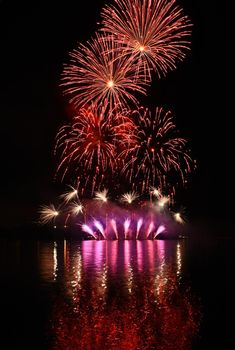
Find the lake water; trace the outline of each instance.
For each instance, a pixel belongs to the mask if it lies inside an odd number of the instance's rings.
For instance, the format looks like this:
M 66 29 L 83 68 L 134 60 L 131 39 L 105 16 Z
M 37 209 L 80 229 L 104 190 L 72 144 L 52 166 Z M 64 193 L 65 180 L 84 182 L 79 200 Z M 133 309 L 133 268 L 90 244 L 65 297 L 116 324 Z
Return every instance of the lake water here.
M 2 349 L 105 350 L 155 350 L 219 349 L 224 350 L 235 350 L 234 318 L 235 304 L 235 278 L 234 274 L 235 260 L 235 241 L 230 239 L 153 241 L 60 241 L 13 240 L 1 239 L 0 244 L 1 335 Z

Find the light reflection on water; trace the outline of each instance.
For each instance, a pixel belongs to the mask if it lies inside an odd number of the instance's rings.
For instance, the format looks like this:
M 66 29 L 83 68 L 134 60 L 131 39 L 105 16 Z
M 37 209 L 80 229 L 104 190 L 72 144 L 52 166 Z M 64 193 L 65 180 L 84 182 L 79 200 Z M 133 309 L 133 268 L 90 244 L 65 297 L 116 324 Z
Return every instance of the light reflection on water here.
M 51 330 L 53 337 L 53 348 L 57 350 L 69 350 L 78 349 L 87 350 L 136 349 L 182 350 L 191 349 L 192 343 L 199 326 L 199 314 L 197 304 L 191 294 L 188 283 L 183 274 L 183 263 L 184 249 L 183 242 L 169 241 L 97 241 L 72 242 L 60 241 L 52 243 L 39 242 L 40 276 L 44 283 L 54 283 L 59 286 L 59 291 L 53 302 L 51 317 Z

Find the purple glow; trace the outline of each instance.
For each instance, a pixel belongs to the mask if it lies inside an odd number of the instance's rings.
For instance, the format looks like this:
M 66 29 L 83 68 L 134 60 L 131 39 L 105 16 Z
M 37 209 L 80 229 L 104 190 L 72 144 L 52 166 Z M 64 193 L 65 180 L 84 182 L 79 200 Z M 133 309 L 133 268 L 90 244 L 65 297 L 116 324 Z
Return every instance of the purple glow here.
M 147 234 L 147 239 L 154 228 L 154 223 L 151 221 L 148 227 Z
M 103 226 L 99 221 L 95 220 L 94 221 L 94 225 L 100 232 L 104 238 L 105 239 L 106 239 L 105 232 Z
M 161 233 L 165 231 L 166 229 L 164 225 L 160 225 L 158 228 L 158 229 L 154 237 L 154 239 Z
M 115 240 L 124 239 L 155 239 L 160 234 L 166 231 L 166 226 L 162 224 L 158 225 L 156 221 L 149 217 L 144 221 L 142 217 L 132 218 L 128 217 L 123 221 L 117 220 L 117 218 L 107 219 L 105 225 L 99 220 L 94 219 L 91 223 L 85 224 L 82 225 L 82 230 L 87 233 L 93 236 L 96 240 L 100 238 L 98 234 L 101 233 L 101 239 L 110 240 L 117 239 Z M 159 223 L 159 218 L 157 220 Z M 157 227 L 157 231 L 155 231 Z M 136 234 L 132 233 L 136 232 Z M 98 230 L 98 232 L 95 231 Z
M 137 223 L 137 227 L 136 238 L 137 240 L 140 232 L 140 230 L 141 228 L 143 223 L 143 219 L 141 218 L 140 218 Z
M 118 239 L 118 234 L 116 220 L 112 219 L 111 218 L 110 224 L 111 222 L 111 226 L 116 236 L 116 239 Z
M 93 232 L 91 228 L 87 225 L 85 224 L 82 225 L 82 230 L 87 233 L 91 235 L 96 239 L 96 237 Z
M 129 230 L 131 222 L 131 220 L 130 219 L 126 219 L 124 223 L 124 231 L 125 239 L 127 239 L 127 237 Z

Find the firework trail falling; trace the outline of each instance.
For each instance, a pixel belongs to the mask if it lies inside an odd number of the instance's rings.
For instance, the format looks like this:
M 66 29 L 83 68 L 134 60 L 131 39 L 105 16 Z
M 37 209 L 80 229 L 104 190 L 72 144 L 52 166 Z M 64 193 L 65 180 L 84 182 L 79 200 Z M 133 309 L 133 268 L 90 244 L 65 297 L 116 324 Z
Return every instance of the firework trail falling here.
M 146 80 L 143 73 L 140 71 L 138 77 L 138 84 L 135 78 L 136 74 L 136 68 L 132 59 L 120 51 L 120 45 L 114 40 L 113 36 L 109 36 L 96 34 L 96 37 L 87 42 L 86 46 L 82 44 L 70 53 L 71 59 L 70 63 L 65 65 L 62 77 L 62 84 L 65 94 L 70 94 L 70 101 L 77 107 L 81 107 L 91 102 L 98 104 L 107 103 L 111 108 L 118 105 L 127 106 L 131 102 L 135 105 L 139 103 L 134 94 L 137 92 L 145 95 L 145 90 Z
M 147 109 L 142 108 L 137 111 L 133 112 L 133 119 L 137 122 L 138 141 L 135 147 L 130 150 L 126 151 L 126 162 L 122 171 L 124 173 L 134 189 L 141 193 L 147 192 L 152 187 L 157 185 L 161 189 L 167 189 L 174 190 L 173 179 L 176 178 L 176 185 L 180 181 L 184 184 L 187 176 L 193 168 L 193 162 L 186 147 L 187 143 L 185 139 L 178 136 L 178 132 L 174 123 L 171 112 L 164 112 L 162 108 L 157 108 L 155 115 L 151 115 L 151 112 Z
M 56 139 L 55 153 L 60 153 L 60 162 L 56 173 L 61 176 L 63 181 L 65 177 L 74 176 L 81 194 L 85 192 L 93 195 L 94 191 L 99 189 L 101 185 L 108 185 L 108 183 L 117 169 L 118 163 L 120 159 L 120 155 L 124 148 L 126 150 L 133 148 L 136 142 L 135 131 L 135 125 L 128 116 L 129 111 L 109 110 L 103 105 L 97 108 L 94 104 L 87 108 L 82 108 L 73 119 L 71 124 L 63 126 L 58 133 Z M 71 199 L 70 194 L 66 194 L 64 198 Z
M 115 0 L 115 5 L 106 5 L 102 12 L 103 21 L 101 30 L 108 34 L 114 34 L 119 46 L 119 51 L 124 48 L 125 52 L 133 56 L 139 67 L 143 66 L 144 71 L 150 76 L 151 69 L 155 70 L 159 76 L 164 75 L 170 70 L 175 69 L 177 61 L 183 60 L 190 44 L 189 37 L 191 33 L 191 24 L 188 18 L 183 13 L 182 9 L 177 5 L 175 0 L 165 1 L 167 0 Z

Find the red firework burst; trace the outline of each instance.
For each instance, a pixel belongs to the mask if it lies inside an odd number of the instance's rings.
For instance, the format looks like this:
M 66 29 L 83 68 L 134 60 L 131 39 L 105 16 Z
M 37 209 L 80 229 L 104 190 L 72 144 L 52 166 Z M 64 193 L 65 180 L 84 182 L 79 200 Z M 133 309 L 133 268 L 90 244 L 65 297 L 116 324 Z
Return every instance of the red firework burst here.
M 120 46 L 125 45 L 125 50 L 133 55 L 139 66 L 143 65 L 145 70 L 150 76 L 150 69 L 157 71 L 159 77 L 166 74 L 169 70 L 175 69 L 177 61 L 183 60 L 190 44 L 189 37 L 191 33 L 191 24 L 187 16 L 183 15 L 182 9 L 175 4 L 176 0 L 115 0 L 115 5 L 106 5 L 102 12 L 103 22 L 103 26 L 101 30 L 107 33 L 115 35 L 116 39 Z
M 149 190 L 150 186 L 158 187 L 172 191 L 174 190 L 174 184 L 177 184 L 180 179 L 184 185 L 187 176 L 191 171 L 194 164 L 187 148 L 187 141 L 183 138 L 179 137 L 171 112 L 166 112 L 161 108 L 157 108 L 154 117 L 148 109 L 143 108 L 131 113 L 137 124 L 137 135 L 138 141 L 132 149 L 128 151 L 123 151 L 122 157 L 125 157 L 126 164 L 124 166 L 122 171 L 133 185 L 133 189 L 137 190 L 142 193 Z
M 65 65 L 62 77 L 62 85 L 65 89 L 65 93 L 71 96 L 70 101 L 77 107 L 81 107 L 91 102 L 97 105 L 101 103 L 108 103 L 112 107 L 118 104 L 127 106 L 128 101 L 138 105 L 138 99 L 134 96 L 134 92 L 145 93 L 144 85 L 146 85 L 146 80 L 144 83 L 144 74 L 140 71 L 138 75 L 138 84 L 136 78 L 136 68 L 131 57 L 125 56 L 123 49 L 120 53 L 120 45 L 114 40 L 113 36 L 109 36 L 96 34 L 96 37 L 87 42 L 87 46 L 82 44 L 70 53 L 71 58 L 71 62 Z
M 85 193 L 93 194 L 95 190 L 99 190 L 102 185 L 107 186 L 107 180 L 110 184 L 113 175 L 117 169 L 120 153 L 125 149 L 131 149 L 136 141 L 135 134 L 135 125 L 128 117 L 129 112 L 124 110 L 121 112 L 117 109 L 111 110 L 102 105 L 98 108 L 94 105 L 88 108 L 82 108 L 74 118 L 71 124 L 63 126 L 59 131 L 56 138 L 56 143 L 55 152 L 60 154 L 60 162 L 56 173 L 62 173 L 62 180 L 68 175 L 76 176 L 77 186 L 80 190 L 82 194 Z

